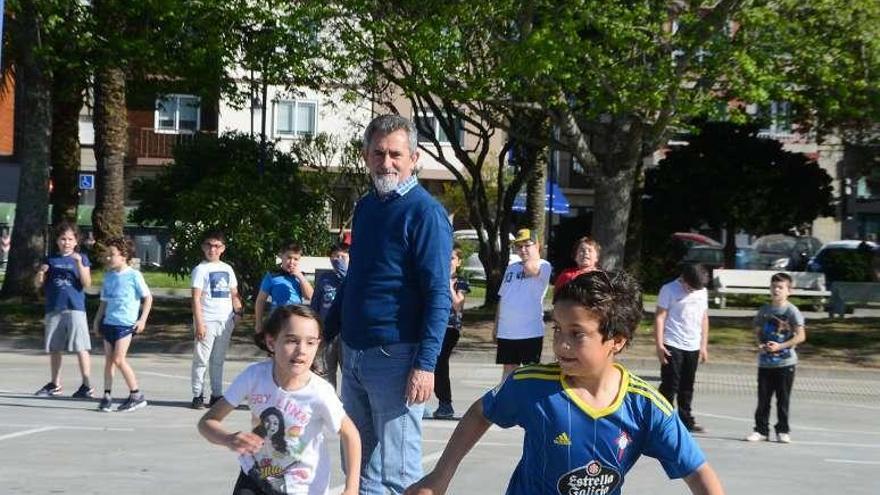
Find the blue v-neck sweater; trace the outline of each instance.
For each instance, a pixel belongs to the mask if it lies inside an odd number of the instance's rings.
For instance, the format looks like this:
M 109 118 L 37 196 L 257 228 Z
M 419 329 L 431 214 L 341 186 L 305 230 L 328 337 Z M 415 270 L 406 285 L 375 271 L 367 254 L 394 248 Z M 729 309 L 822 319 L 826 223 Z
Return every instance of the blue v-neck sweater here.
M 420 343 L 414 367 L 433 372 L 440 351 L 451 306 L 449 276 L 452 241 L 452 229 L 444 208 L 419 184 L 401 196 L 397 195 L 381 201 L 373 191 L 360 199 L 354 211 L 350 265 L 342 291 L 341 332 L 343 341 L 352 348 L 363 349 L 393 343 Z

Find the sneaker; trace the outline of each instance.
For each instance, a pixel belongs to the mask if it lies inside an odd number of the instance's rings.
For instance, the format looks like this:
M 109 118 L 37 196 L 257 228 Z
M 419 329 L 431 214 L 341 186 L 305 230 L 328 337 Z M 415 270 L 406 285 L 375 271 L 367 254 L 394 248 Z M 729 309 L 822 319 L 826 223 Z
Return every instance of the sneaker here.
M 117 408 L 117 412 L 130 412 L 144 407 L 148 404 L 142 393 L 135 396 L 129 395 L 129 397 Z
M 210 398 L 208 405 L 208 407 L 213 407 L 214 404 L 222 398 L 222 396 L 219 396 L 211 395 Z
M 687 427 L 688 431 L 692 433 L 705 433 L 706 429 L 702 426 L 698 424 L 695 423 Z
M 768 435 L 764 435 L 756 431 L 751 432 L 746 438 L 745 436 L 745 441 L 750 442 L 754 442 L 767 441 L 768 439 Z
M 49 382 L 36 392 L 34 395 L 44 397 L 61 395 L 62 391 L 62 387 L 51 382 Z
M 105 395 L 101 400 L 98 406 L 98 411 L 105 412 L 112 412 L 112 399 L 109 395 Z
M 82 384 L 72 396 L 74 398 L 93 398 L 94 389 L 84 384 Z
M 205 404 L 203 396 L 195 396 L 197 397 L 193 397 L 191 404 L 191 408 L 194 409 L 201 409 L 205 408 Z
M 787 433 L 777 433 L 777 441 L 781 443 L 785 443 L 786 444 L 791 443 L 791 438 L 789 434 Z
M 433 416 L 436 419 L 450 419 L 454 417 L 454 409 L 450 403 L 441 403 L 438 408 L 434 411 Z

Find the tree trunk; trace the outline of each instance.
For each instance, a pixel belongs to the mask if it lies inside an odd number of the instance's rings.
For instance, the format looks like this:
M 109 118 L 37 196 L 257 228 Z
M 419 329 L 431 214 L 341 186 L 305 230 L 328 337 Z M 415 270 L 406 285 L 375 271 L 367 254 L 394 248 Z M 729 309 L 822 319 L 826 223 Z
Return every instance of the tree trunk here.
M 51 173 L 53 188 L 50 196 L 52 207 L 52 225 L 64 220 L 75 224 L 77 217 L 77 209 L 79 201 L 78 176 L 80 161 L 79 124 L 79 114 L 83 104 L 83 88 L 79 81 L 69 81 L 60 75 L 53 80 L 52 101 L 52 116 Z
M 642 239 L 643 203 L 642 197 L 644 188 L 644 160 L 640 158 L 637 162 L 636 167 L 631 195 L 631 209 L 628 222 L 624 261 L 625 270 L 638 279 L 641 272 Z
M 545 239 L 545 218 L 546 187 L 547 177 L 546 170 L 541 160 L 537 160 L 537 153 L 529 153 L 536 158 L 531 168 L 532 169 L 527 182 L 527 194 L 526 209 L 527 227 L 535 231 L 538 239 Z
M 125 75 L 122 69 L 115 67 L 100 67 L 95 76 L 95 105 L 94 114 L 96 169 L 96 202 L 92 217 L 93 226 L 96 242 L 95 248 L 98 259 L 102 259 L 104 244 L 108 239 L 122 236 L 125 219 L 124 202 L 124 161 L 127 143 L 127 117 L 125 99 Z
M 17 113 L 18 130 L 15 148 L 20 167 L 16 213 L 12 232 L 11 247 L 1 297 L 36 297 L 37 291 L 34 282 L 41 259 L 45 252 L 45 230 L 48 211 L 48 189 L 51 129 L 51 109 L 50 72 L 37 53 L 40 48 L 42 36 L 34 1 L 21 1 L 15 16 L 10 17 L 11 35 L 15 37 L 19 50 L 17 54 L 16 109 L 27 109 Z
M 601 246 L 601 266 L 608 270 L 622 270 L 632 198 L 633 184 L 635 180 L 638 162 L 641 158 L 642 132 L 640 125 L 636 121 L 623 124 L 615 124 L 605 136 L 609 141 L 609 151 L 601 156 L 596 178 L 595 195 L 595 206 L 593 226 L 593 236 Z

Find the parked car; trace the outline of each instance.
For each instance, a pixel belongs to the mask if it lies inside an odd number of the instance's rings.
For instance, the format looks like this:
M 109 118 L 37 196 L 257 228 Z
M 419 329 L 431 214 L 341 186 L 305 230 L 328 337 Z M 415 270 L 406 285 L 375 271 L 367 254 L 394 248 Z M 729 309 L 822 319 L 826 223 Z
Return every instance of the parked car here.
M 873 252 L 874 257 L 880 257 L 880 244 L 868 241 L 850 240 L 842 240 L 840 241 L 833 241 L 826 244 L 807 262 L 806 270 L 812 272 L 820 272 L 828 274 L 829 267 L 828 262 L 836 253 L 845 252 L 855 252 L 860 249 L 867 249 Z
M 796 237 L 782 234 L 773 234 L 760 237 L 751 245 L 754 253 L 748 264 L 748 268 L 760 270 L 774 270 L 805 271 L 808 261 L 822 246 L 822 242 L 813 237 L 805 236 Z
M 710 281 L 713 279 L 713 270 L 724 267 L 724 256 L 723 247 L 719 246 L 693 245 L 687 252 L 679 263 L 679 268 L 685 265 L 700 263 L 709 273 Z M 745 269 L 751 254 L 751 248 L 737 248 L 736 253 L 735 269 Z
M 719 247 L 723 245 L 714 239 L 698 233 L 688 232 L 677 232 L 672 234 L 672 238 L 680 242 L 689 248 L 693 246 L 708 246 Z
M 471 252 L 463 262 L 460 270 L 463 275 L 470 280 L 486 281 L 486 277 L 485 270 L 479 258 L 478 247 L 478 238 L 476 230 L 472 229 L 454 231 L 453 238 L 455 242 L 463 246 L 467 252 Z M 522 260 L 518 255 L 511 253 L 509 256 L 508 265 Z M 509 233 L 509 240 L 512 241 L 515 237 Z

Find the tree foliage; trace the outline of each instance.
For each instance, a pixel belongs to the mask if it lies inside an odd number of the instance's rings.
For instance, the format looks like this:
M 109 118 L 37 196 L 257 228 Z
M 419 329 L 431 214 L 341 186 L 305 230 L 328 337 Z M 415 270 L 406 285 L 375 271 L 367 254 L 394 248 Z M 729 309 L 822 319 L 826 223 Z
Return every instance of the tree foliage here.
M 202 138 L 176 148 L 174 162 L 156 178 L 135 182 L 131 196 L 141 204 L 134 214 L 134 221 L 141 223 L 151 223 L 167 227 L 173 244 L 173 253 L 166 263 L 172 272 L 185 277 L 203 257 L 200 247 L 202 234 L 211 229 L 221 229 L 227 235 L 227 248 L 224 259 L 232 265 L 240 279 L 242 295 L 252 297 L 263 273 L 275 265 L 276 252 L 284 241 L 295 240 L 301 244 L 305 254 L 323 254 L 331 242 L 325 226 L 323 197 L 305 187 L 302 168 L 290 155 L 277 151 L 270 145 L 263 175 L 258 175 L 256 165 L 260 152 L 260 143 L 244 135 L 228 134 L 218 138 Z
M 523 108 L 543 113 L 559 132 L 554 145 L 573 154 L 582 165 L 596 171 L 593 234 L 603 246 L 603 258 L 610 268 L 620 266 L 632 194 L 638 196 L 642 162 L 693 116 L 731 114 L 731 118 L 747 119 L 742 107 L 727 108 L 730 102 L 765 104 L 773 100 L 793 102 L 799 120 L 822 132 L 846 122 L 877 118 L 878 30 L 880 11 L 875 0 L 843 0 L 754 2 L 745 0 L 633 2 L 629 0 L 560 2 L 550 0 L 475 2 L 450 2 L 426 8 L 419 2 L 379 2 L 368 0 L 343 1 L 352 27 L 341 38 L 357 48 L 350 50 L 366 75 L 376 74 L 408 95 L 430 96 L 520 138 L 553 142 L 548 135 L 516 136 L 512 118 Z
M 295 161 L 307 170 L 303 175 L 303 179 L 311 190 L 326 200 L 331 210 L 338 213 L 340 224 L 331 226 L 342 230 L 350 228 L 356 200 L 368 191 L 370 184 L 369 173 L 361 156 L 362 140 L 354 136 L 347 140 L 324 133 L 319 133 L 314 136 L 302 136 L 291 143 L 290 153 Z
M 832 214 L 832 178 L 814 161 L 803 154 L 785 151 L 779 141 L 757 137 L 758 125 L 739 125 L 727 122 L 707 122 L 699 126 L 699 132 L 683 138 L 686 144 L 674 146 L 657 167 L 648 171 L 646 186 L 648 221 L 652 228 L 666 233 L 700 228 L 704 225 L 727 232 L 726 266 L 733 267 L 735 250 L 734 237 L 737 232 L 744 230 L 757 235 L 788 231 L 810 223 L 818 217 Z

